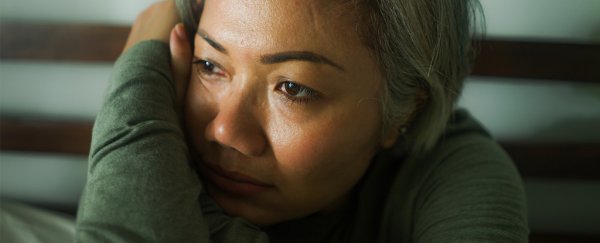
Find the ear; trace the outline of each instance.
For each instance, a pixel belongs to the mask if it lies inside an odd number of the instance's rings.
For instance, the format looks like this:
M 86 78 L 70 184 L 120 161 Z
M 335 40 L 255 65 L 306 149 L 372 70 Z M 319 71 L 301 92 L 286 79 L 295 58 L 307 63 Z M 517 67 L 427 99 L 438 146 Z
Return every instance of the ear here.
M 390 129 L 382 138 L 381 144 L 382 148 L 386 149 L 392 147 L 396 142 L 398 138 L 401 134 L 403 129 L 397 128 L 392 128 L 394 129 Z
M 418 89 L 416 94 L 415 101 L 415 105 L 412 110 L 407 117 L 406 120 L 399 125 L 394 127 L 387 132 L 387 133 L 383 135 L 381 143 L 382 148 L 388 148 L 392 147 L 400 136 L 405 134 L 408 128 L 417 114 L 423 107 L 426 103 L 428 99 L 427 93 L 422 89 Z

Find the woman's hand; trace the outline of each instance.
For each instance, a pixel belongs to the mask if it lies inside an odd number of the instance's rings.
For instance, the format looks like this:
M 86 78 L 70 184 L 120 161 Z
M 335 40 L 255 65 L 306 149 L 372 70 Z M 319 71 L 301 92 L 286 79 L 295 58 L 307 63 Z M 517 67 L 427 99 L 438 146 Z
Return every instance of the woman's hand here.
M 171 62 L 171 68 L 176 85 L 177 103 L 178 101 L 177 107 L 182 107 L 191 70 L 192 53 L 191 46 L 189 41 L 183 24 L 179 23 L 173 28 L 171 32 L 169 46 L 170 44 Z
M 136 44 L 142 41 L 149 40 L 158 40 L 167 43 L 169 42 L 169 34 L 174 26 L 180 21 L 174 0 L 167 0 L 154 3 L 138 15 L 132 26 L 128 39 L 125 46 L 124 51 Z
M 136 19 L 133 25 L 124 49 L 125 51 L 132 46 L 142 41 L 149 40 L 157 40 L 170 44 L 171 60 L 171 67 L 175 81 L 178 107 L 181 107 L 190 73 L 192 52 L 183 24 L 179 23 L 180 20 L 174 0 L 167 0 L 155 3 L 143 11 Z

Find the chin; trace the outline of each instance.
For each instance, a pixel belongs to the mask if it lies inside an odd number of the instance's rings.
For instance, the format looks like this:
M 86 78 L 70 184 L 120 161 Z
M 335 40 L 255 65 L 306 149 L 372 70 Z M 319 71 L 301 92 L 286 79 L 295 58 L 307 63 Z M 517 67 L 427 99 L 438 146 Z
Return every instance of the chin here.
M 230 197 L 214 191 L 214 189 L 208 189 L 209 194 L 216 202 L 228 215 L 241 218 L 259 227 L 265 227 L 293 219 L 293 217 L 286 218 L 284 214 L 281 214 L 271 208 L 265 209 L 254 205 L 250 202 L 242 198 Z

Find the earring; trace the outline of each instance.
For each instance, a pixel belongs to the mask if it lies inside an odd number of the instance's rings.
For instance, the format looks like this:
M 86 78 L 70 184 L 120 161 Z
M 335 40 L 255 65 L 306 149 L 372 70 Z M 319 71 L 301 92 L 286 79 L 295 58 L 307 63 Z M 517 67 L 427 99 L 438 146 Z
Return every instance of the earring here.
M 405 134 L 407 131 L 407 127 L 402 127 L 400 130 L 401 134 Z

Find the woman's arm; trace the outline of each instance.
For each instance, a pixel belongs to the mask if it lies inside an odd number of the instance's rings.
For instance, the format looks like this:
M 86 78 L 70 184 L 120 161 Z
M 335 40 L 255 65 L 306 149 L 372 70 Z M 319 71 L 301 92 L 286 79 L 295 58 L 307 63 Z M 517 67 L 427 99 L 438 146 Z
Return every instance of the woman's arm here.
M 262 242 L 268 241 L 264 233 L 240 219 L 233 219 L 225 215 L 204 192 L 200 181 L 188 162 L 188 150 L 181 127 L 178 113 L 182 93 L 181 86 L 189 72 L 189 58 L 191 54 L 185 38 L 177 37 L 177 29 L 172 29 L 177 21 L 173 0 L 154 5 L 138 17 L 133 27 L 124 52 L 116 63 L 102 108 L 96 119 L 89 161 L 88 180 L 80 204 L 77 222 L 77 240 L 85 242 L 107 241 L 132 242 Z
M 201 184 L 188 163 L 187 148 L 175 109 L 175 92 L 168 63 L 169 51 L 167 44 L 157 41 L 144 41 L 128 49 L 118 60 L 103 105 L 95 123 L 89 161 L 88 179 L 78 212 L 77 229 L 77 239 L 85 242 L 98 240 L 143 242 L 148 241 L 180 241 L 192 239 L 208 239 L 209 235 L 198 202 L 201 191 Z

